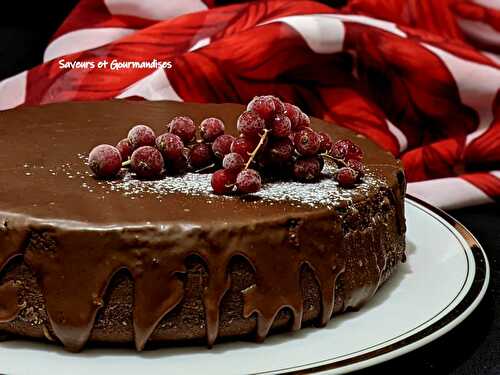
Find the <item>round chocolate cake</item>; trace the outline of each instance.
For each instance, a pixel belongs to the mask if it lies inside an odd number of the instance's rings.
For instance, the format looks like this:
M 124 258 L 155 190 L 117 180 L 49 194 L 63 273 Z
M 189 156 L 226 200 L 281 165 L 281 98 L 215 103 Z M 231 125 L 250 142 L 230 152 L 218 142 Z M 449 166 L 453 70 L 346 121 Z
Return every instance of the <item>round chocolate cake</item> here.
M 320 180 L 313 183 L 286 181 L 266 182 L 258 193 L 241 196 L 216 196 L 211 191 L 209 174 L 193 173 L 151 181 L 134 180 L 127 173 L 114 180 L 96 180 L 86 164 L 89 149 L 103 141 L 114 145 L 135 124 L 146 124 L 159 131 L 175 116 L 188 115 L 198 123 L 206 117 L 219 117 L 226 123 L 226 133 L 236 134 L 236 120 L 244 106 L 232 104 L 194 104 L 171 102 L 118 101 L 80 102 L 21 108 L 0 113 L 0 330 L 1 336 L 45 339 L 60 343 L 70 351 L 79 351 L 88 343 L 134 344 L 139 351 L 146 345 L 206 341 L 209 346 L 221 339 L 255 338 L 262 341 L 270 332 L 326 324 L 334 314 L 357 308 L 370 299 L 399 263 L 405 259 L 405 222 L 403 208 L 405 180 L 400 163 L 368 139 L 323 121 L 312 119 L 312 127 L 330 134 L 334 139 L 349 138 L 363 149 L 366 172 L 361 182 L 351 188 L 342 188 L 331 176 L 331 167 L 326 163 Z

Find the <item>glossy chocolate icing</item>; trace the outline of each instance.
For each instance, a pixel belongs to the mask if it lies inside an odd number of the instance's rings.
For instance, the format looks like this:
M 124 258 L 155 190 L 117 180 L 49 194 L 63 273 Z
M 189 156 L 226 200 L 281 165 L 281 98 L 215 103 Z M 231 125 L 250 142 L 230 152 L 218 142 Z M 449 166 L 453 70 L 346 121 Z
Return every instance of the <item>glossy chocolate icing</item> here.
M 116 144 L 133 124 L 144 123 L 161 133 L 171 118 L 177 115 L 189 115 L 197 122 L 208 116 L 223 118 L 228 133 L 235 134 L 235 121 L 243 106 L 233 104 L 189 104 L 169 102 L 106 101 L 108 102 L 54 104 L 41 107 L 27 107 L 0 113 L 0 208 L 0 272 L 14 257 L 21 257 L 38 278 L 53 333 L 70 350 L 80 350 L 89 338 L 98 310 L 103 307 L 106 289 L 114 274 L 125 268 L 130 272 L 135 283 L 133 325 L 136 347 L 141 350 L 159 322 L 183 300 L 184 288 L 180 275 L 186 272 L 185 258 L 195 255 L 203 260 L 209 276 L 203 299 L 205 309 L 207 342 L 212 346 L 219 333 L 219 306 L 231 283 L 227 270 L 230 262 L 237 255 L 248 260 L 255 272 L 256 284 L 244 291 L 244 317 L 257 313 L 257 339 L 264 340 L 278 312 L 286 306 L 293 312 L 293 329 L 300 329 L 303 313 L 303 298 L 299 285 L 299 271 L 305 263 L 312 269 L 321 289 L 321 324 L 328 323 L 334 308 L 335 281 L 344 270 L 348 255 L 342 217 L 347 207 L 372 199 L 380 194 L 380 185 L 324 206 L 313 206 L 282 200 L 271 203 L 264 199 L 248 201 L 237 197 L 220 197 L 174 193 L 159 197 L 152 194 L 144 194 L 134 199 L 93 178 L 84 163 L 84 157 L 93 146 L 100 143 Z M 330 133 L 336 138 L 351 138 L 363 148 L 367 167 L 382 183 L 394 209 L 398 235 L 404 235 L 403 199 L 405 184 L 401 167 L 397 161 L 370 141 L 343 129 L 313 118 L 313 127 Z M 22 302 L 17 299 L 15 282 L 0 284 L 0 323 L 15 320 Z M 354 307 L 361 304 L 377 290 L 386 265 L 386 257 L 379 257 L 370 284 L 356 290 L 345 304 Z M 366 248 L 375 250 L 385 228 L 379 228 L 371 233 Z

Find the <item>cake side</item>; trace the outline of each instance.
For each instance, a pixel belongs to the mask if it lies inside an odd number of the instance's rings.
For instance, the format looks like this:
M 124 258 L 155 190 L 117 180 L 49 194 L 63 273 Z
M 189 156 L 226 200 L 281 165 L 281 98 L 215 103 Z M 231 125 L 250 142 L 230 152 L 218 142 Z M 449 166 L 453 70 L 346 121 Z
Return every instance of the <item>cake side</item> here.
M 218 248 L 217 241 L 239 249 L 214 263 L 206 259 L 206 253 L 186 250 L 184 274 L 179 276 L 182 297 L 158 323 L 142 329 L 148 332 L 142 342 L 137 343 L 138 322 L 138 304 L 144 308 L 143 314 L 150 316 L 161 302 L 147 286 L 140 273 L 153 274 L 152 268 L 162 266 L 162 259 L 155 265 L 154 256 L 158 249 L 149 249 L 133 260 L 135 267 L 127 267 L 128 272 L 109 272 L 109 278 L 101 281 L 110 285 L 100 293 L 93 295 L 99 288 L 86 295 L 80 285 L 93 285 L 97 280 L 98 266 L 77 259 L 80 265 L 65 264 L 69 273 L 57 269 L 55 277 L 61 282 L 69 277 L 75 268 L 84 273 L 88 266 L 93 272 L 86 277 L 75 277 L 74 283 L 64 284 L 57 288 L 53 285 L 43 292 L 33 270 L 34 259 L 24 262 L 14 260 L 5 272 L 2 284 L 14 283 L 18 292 L 17 304 L 22 307 L 16 319 L 0 324 L 1 331 L 15 335 L 43 338 L 56 341 L 75 337 L 74 331 L 67 328 L 67 322 L 57 321 L 57 315 L 62 313 L 63 319 L 79 317 L 88 305 L 97 311 L 95 324 L 91 313 L 86 323 L 72 321 L 89 330 L 78 337 L 89 334 L 90 342 L 131 343 L 135 341 L 141 349 L 147 340 L 159 342 L 186 340 L 205 341 L 211 337 L 235 337 L 248 336 L 263 339 L 271 327 L 275 329 L 289 327 L 297 329 L 311 323 L 323 325 L 336 313 L 358 308 L 370 298 L 404 258 L 404 235 L 397 232 L 397 214 L 386 193 L 373 198 L 374 202 L 349 207 L 343 215 L 324 217 L 293 228 L 294 236 L 290 244 L 290 222 L 282 222 L 272 231 L 266 230 L 266 238 L 258 239 L 263 228 L 257 227 L 240 232 L 235 239 L 232 233 L 211 233 L 216 243 L 206 239 L 206 234 L 190 238 L 200 246 L 210 243 L 210 255 Z M 27 246 L 25 258 L 35 258 L 38 251 L 44 260 L 54 233 L 39 229 Z M 146 239 L 157 235 L 149 232 L 143 240 L 157 243 L 160 248 L 167 245 L 162 241 Z M 47 302 L 57 305 L 56 311 L 51 311 L 52 319 L 47 313 Z M 66 340 L 67 349 L 78 350 L 83 343 L 75 345 Z M 57 306 L 62 292 L 68 306 Z M 279 262 L 281 267 L 266 270 L 273 261 Z M 305 253 L 304 258 L 290 257 L 290 253 Z M 216 269 L 221 264 L 227 267 L 228 279 L 223 269 Z M 222 275 L 215 283 L 210 275 Z M 124 250 L 127 246 L 123 243 L 115 247 Z M 330 223 L 333 219 L 338 223 L 335 229 Z M 260 292 L 258 298 L 251 295 L 256 290 Z M 209 317 L 211 307 L 217 316 Z M 252 254 L 253 245 L 260 250 Z M 373 218 L 369 222 L 359 217 Z M 257 314 L 251 314 L 253 306 Z

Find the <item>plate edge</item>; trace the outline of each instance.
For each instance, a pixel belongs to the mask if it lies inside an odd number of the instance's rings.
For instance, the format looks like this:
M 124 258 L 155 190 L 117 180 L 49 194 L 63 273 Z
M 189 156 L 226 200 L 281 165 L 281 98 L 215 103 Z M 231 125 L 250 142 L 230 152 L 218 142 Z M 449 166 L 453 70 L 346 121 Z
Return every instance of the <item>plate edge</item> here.
M 298 370 L 287 371 L 283 373 L 296 375 L 303 374 L 326 374 L 333 370 L 340 370 L 344 367 L 353 366 L 348 372 L 355 371 L 375 365 L 400 356 L 430 343 L 453 329 L 472 313 L 483 298 L 489 285 L 490 273 L 489 261 L 484 250 L 477 239 L 463 224 L 441 209 L 411 195 L 407 194 L 405 198 L 427 209 L 444 220 L 455 229 L 468 245 L 472 253 L 476 266 L 474 278 L 471 286 L 465 295 L 455 308 L 430 326 L 402 340 L 371 352 L 365 353 L 358 356 L 332 363 L 319 365 Z M 429 334 L 425 333 L 430 329 L 439 326 Z M 365 363 L 370 360 L 376 361 L 369 365 Z M 473 292 L 473 296 L 468 295 Z M 482 269 L 478 268 L 482 265 Z

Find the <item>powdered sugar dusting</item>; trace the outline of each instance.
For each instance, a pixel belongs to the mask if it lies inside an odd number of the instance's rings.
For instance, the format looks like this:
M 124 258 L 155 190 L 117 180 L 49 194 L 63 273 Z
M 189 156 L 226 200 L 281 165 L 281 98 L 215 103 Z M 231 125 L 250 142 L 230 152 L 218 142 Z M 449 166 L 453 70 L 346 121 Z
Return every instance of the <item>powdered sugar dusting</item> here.
M 314 207 L 319 206 L 332 206 L 340 200 L 348 200 L 355 196 L 364 195 L 375 186 L 385 186 L 385 182 L 368 172 L 361 182 L 352 189 L 341 188 L 332 177 L 336 168 L 327 164 L 324 169 L 321 180 L 314 183 L 304 183 L 293 181 L 281 181 L 264 183 L 260 191 L 251 195 L 269 201 L 287 201 Z M 122 180 L 108 182 L 110 190 L 121 192 L 133 199 L 138 196 L 142 196 L 146 194 L 152 194 L 160 198 L 171 193 L 181 193 L 206 197 L 212 199 L 238 199 L 233 196 L 218 196 L 213 194 L 210 181 L 211 174 L 190 173 L 180 176 L 169 176 L 160 180 L 150 181 L 137 180 L 131 173 L 126 173 Z
M 322 179 L 315 183 L 304 183 L 293 181 L 280 182 L 265 184 L 260 192 L 253 194 L 264 199 L 274 201 L 293 201 L 310 206 L 331 206 L 341 200 L 349 200 L 356 195 L 365 195 L 372 186 L 382 182 L 371 175 L 365 176 L 362 182 L 352 189 L 341 188 L 337 182 L 330 176 L 324 175 Z

